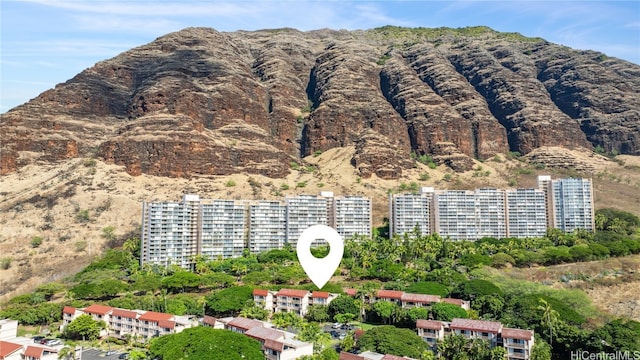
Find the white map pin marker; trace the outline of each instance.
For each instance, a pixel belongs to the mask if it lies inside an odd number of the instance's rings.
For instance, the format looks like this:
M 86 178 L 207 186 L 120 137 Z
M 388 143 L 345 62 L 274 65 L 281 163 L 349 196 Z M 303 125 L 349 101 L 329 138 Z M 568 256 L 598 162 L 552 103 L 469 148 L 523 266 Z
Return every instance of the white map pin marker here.
M 301 265 L 314 284 L 320 289 L 328 282 L 339 265 L 343 256 L 344 246 L 342 237 L 338 234 L 336 230 L 326 225 L 313 225 L 303 231 L 298 240 L 296 249 L 298 258 Z M 321 238 L 326 241 L 330 247 L 329 254 L 323 258 L 317 258 L 312 254 L 310 250 L 312 242 Z

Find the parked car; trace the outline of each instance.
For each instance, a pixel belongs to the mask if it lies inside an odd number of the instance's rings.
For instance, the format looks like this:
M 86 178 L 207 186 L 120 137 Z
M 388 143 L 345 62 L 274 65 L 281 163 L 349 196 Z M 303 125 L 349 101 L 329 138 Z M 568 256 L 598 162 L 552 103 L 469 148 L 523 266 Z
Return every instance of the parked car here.
M 337 338 L 340 334 L 340 332 L 333 330 L 330 333 L 330 334 L 333 338 Z
M 339 340 L 344 340 L 346 336 L 346 333 L 341 333 L 338 337 Z
M 128 353 L 124 353 L 122 354 L 117 358 L 120 359 L 128 359 L 129 357 Z
M 338 329 L 343 325 L 340 323 L 334 323 L 332 326 L 333 329 Z
M 117 351 L 115 350 L 110 350 L 106 352 L 105 355 L 105 356 L 109 356 L 117 354 Z
M 58 339 L 50 339 L 44 343 L 47 346 L 51 346 L 60 345 L 61 343 L 62 342 Z
M 53 340 L 55 339 L 47 338 L 43 338 L 38 342 L 41 344 L 45 344 L 49 341 Z
M 33 342 L 35 343 L 39 343 L 44 339 L 46 338 L 43 336 L 34 336 L 33 338 Z

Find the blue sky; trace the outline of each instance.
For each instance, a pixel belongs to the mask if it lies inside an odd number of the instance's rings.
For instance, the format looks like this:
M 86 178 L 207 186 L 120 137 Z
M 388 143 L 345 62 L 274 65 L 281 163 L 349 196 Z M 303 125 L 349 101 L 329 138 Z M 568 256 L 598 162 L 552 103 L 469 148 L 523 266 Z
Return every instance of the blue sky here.
M 386 25 L 436 27 L 444 26 L 457 27 L 485 25 L 499 31 L 518 32 L 526 36 L 538 36 L 552 42 L 578 49 L 593 49 L 640 65 L 640 1 L 419 1 L 415 0 L 359 1 L 254 1 L 90 0 L 38 0 L 20 1 L 0 0 L 0 114 L 69 79 L 84 69 L 133 47 L 147 43 L 164 34 L 191 26 L 206 26 L 222 31 L 251 30 L 286 27 L 308 30 L 323 28 L 342 29 L 365 29 Z

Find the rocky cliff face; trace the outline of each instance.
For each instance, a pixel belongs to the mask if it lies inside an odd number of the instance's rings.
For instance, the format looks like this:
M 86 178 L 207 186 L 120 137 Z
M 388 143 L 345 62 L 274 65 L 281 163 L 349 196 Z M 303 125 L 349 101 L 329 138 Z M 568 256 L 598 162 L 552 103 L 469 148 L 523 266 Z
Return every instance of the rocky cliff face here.
M 542 146 L 600 148 L 620 153 L 640 155 L 640 66 L 590 51 L 578 51 L 514 34 L 499 33 L 484 27 L 457 29 L 410 29 L 387 27 L 363 31 L 299 31 L 287 29 L 226 33 L 204 28 L 189 28 L 163 37 L 98 64 L 35 99 L 2 115 L 0 173 L 9 174 L 30 161 L 53 162 L 68 158 L 94 156 L 111 163 L 124 165 L 129 173 L 181 177 L 204 174 L 221 175 L 242 172 L 285 177 L 293 160 L 337 147 L 354 146 L 356 151 L 351 163 L 362 177 L 396 178 L 414 164 L 409 153 L 439 155 L 455 156 L 456 170 L 465 170 L 471 158 L 486 159 L 497 153 L 516 151 L 526 154 Z

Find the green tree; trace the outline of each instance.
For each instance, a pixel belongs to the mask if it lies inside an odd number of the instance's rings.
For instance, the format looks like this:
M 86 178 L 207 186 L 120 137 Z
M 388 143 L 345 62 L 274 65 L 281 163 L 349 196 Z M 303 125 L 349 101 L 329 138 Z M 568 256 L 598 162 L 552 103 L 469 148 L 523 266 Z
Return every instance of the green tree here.
M 444 321 L 450 321 L 454 318 L 469 318 L 466 310 L 457 305 L 441 302 L 435 304 L 431 307 L 431 311 L 434 319 Z
M 373 304 L 373 309 L 376 314 L 383 320 L 385 324 L 389 324 L 392 316 L 398 305 L 387 301 L 378 301 Z
M 459 355 L 466 354 L 465 348 L 467 344 L 467 339 L 462 335 L 454 334 L 450 334 L 452 335 L 445 336 L 444 339 L 437 344 L 437 351 L 439 355 L 445 359 L 460 359 Z
M 466 281 L 458 285 L 451 294 L 453 297 L 460 298 L 466 300 L 473 300 L 478 297 L 486 295 L 491 295 L 495 294 L 501 297 L 503 296 L 503 292 L 495 285 L 489 281 L 485 280 L 477 279 Z
M 551 349 L 549 345 L 542 339 L 536 338 L 533 347 L 531 351 L 531 355 L 530 360 L 551 360 Z
M 233 316 L 238 314 L 245 306 L 249 302 L 253 300 L 253 288 L 248 286 L 239 286 L 235 287 L 224 289 L 211 294 L 206 297 L 207 310 L 207 314 L 217 316 Z
M 250 318 L 260 320 L 267 320 L 269 315 L 269 311 L 255 304 L 246 305 L 240 312 L 239 315 L 246 318 Z
M 68 346 L 65 346 L 58 351 L 58 359 L 71 360 L 75 360 L 76 358 L 75 353 L 75 349 L 72 348 Z
M 554 310 L 550 303 L 544 299 L 540 298 L 539 301 L 540 304 L 537 309 L 542 311 L 541 323 L 545 325 L 548 331 L 549 335 L 550 344 L 553 345 L 553 329 L 558 320 L 558 311 Z
M 438 295 L 442 297 L 446 297 L 449 293 L 447 287 L 439 283 L 432 281 L 419 281 L 421 282 L 416 282 L 408 286 L 405 290 L 405 292 L 412 293 L 423 294 Z
M 102 321 L 95 321 L 91 316 L 87 314 L 83 314 L 75 319 L 65 327 L 64 331 L 64 335 L 66 338 L 79 340 L 80 339 L 90 340 L 94 340 L 98 338 L 100 334 L 101 330 L 106 328 L 106 324 Z
M 197 289 L 200 283 L 200 277 L 192 272 L 184 271 L 180 271 L 162 280 L 162 285 L 168 290 L 173 293 L 181 292 L 190 291 Z
M 336 314 L 346 314 L 344 313 L 358 314 L 359 309 L 353 298 L 347 295 L 341 294 L 332 301 L 331 302 L 328 307 L 330 317 L 334 318 Z
M 365 332 L 358 341 L 358 346 L 361 351 L 373 351 L 384 354 L 389 354 L 415 358 L 419 358 L 423 352 L 427 350 L 427 345 L 414 331 L 407 329 L 401 329 L 388 325 L 383 325 L 371 329 Z
M 350 331 L 340 343 L 340 350 L 348 352 L 355 347 L 356 343 L 354 335 L 354 333 Z
M 300 328 L 303 324 L 303 319 L 298 315 L 294 313 L 290 312 L 279 312 L 272 315 L 271 321 L 275 327 L 283 329 L 290 327 L 296 328 Z
M 225 330 L 214 329 L 207 327 L 193 327 L 185 330 L 179 333 L 168 335 L 153 339 L 151 341 L 149 349 L 149 358 L 157 358 L 163 360 L 180 360 L 188 358 L 194 360 L 206 360 L 211 359 L 212 354 L 215 354 L 215 358 L 221 360 L 263 360 L 264 356 L 259 342 L 247 336 L 237 333 Z
M 324 305 L 314 305 L 310 306 L 305 316 L 308 321 L 319 322 L 325 322 L 329 320 L 328 307 Z

